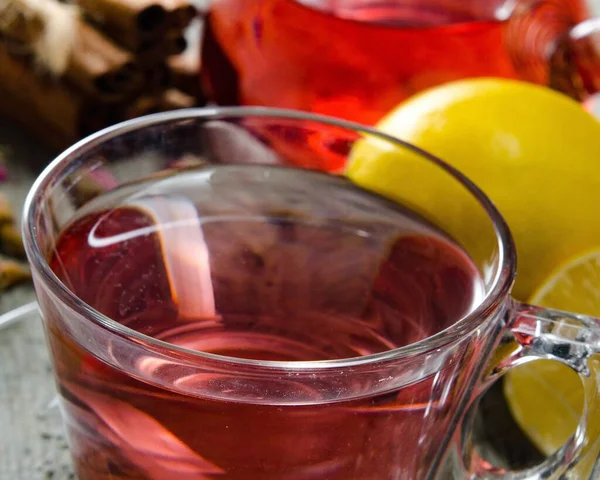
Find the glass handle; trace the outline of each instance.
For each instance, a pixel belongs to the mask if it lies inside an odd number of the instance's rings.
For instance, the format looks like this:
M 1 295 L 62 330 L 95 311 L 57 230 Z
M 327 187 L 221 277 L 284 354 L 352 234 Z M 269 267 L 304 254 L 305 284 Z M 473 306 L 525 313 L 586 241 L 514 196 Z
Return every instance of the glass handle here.
M 556 41 L 549 61 L 550 67 L 549 86 L 568 95 L 577 100 L 583 101 L 600 92 L 600 16 L 581 22 Z
M 490 479 L 521 480 L 542 479 L 579 480 L 599 478 L 600 466 L 595 464 L 600 444 L 600 355 L 600 321 L 589 317 L 532 306 L 513 301 L 505 331 L 506 335 L 502 339 L 495 359 L 488 371 L 483 388 L 487 387 L 510 369 L 528 362 L 542 359 L 558 361 L 568 366 L 580 376 L 584 391 L 584 408 L 580 423 L 574 434 L 567 443 L 538 466 L 518 472 L 504 472 L 492 471 L 490 465 L 483 461 L 477 464 L 472 479 Z
M 507 22 L 503 38 L 504 43 L 517 75 L 521 79 L 548 86 L 564 93 L 582 103 L 600 91 L 600 18 L 594 16 L 583 0 L 516 0 L 511 2 L 505 2 L 506 9 L 500 9 L 497 14 L 506 18 Z

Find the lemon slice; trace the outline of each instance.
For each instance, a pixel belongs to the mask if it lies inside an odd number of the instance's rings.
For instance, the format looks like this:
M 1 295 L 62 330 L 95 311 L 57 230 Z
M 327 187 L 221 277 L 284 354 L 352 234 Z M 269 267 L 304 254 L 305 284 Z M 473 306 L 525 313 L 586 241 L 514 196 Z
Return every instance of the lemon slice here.
M 504 385 L 504 392 L 514 418 L 538 449 L 546 454 L 550 454 L 563 445 L 575 430 L 582 414 L 583 402 L 583 391 L 581 383 L 577 375 L 564 365 L 551 361 L 536 361 L 519 367 L 507 374 Z M 600 250 L 595 250 L 574 259 L 558 268 L 538 290 L 531 296 L 530 303 L 556 309 L 596 316 L 600 316 Z
M 529 303 L 556 309 L 569 311 L 592 316 L 600 316 L 600 250 L 595 250 L 576 258 L 559 267 L 549 278 L 532 296 Z
M 580 420 L 583 403 L 583 392 L 581 383 L 577 375 L 566 366 L 554 361 L 546 360 L 540 360 L 518 367 L 507 374 L 504 384 L 504 393 L 514 419 L 530 440 L 542 453 L 549 455 L 565 444 L 569 437 L 573 435 Z

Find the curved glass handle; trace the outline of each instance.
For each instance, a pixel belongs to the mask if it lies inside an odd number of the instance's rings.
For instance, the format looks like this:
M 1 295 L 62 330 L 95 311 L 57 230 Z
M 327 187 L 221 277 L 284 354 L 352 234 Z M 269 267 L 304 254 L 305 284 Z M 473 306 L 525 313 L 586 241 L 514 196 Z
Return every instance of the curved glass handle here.
M 504 43 L 517 75 L 521 79 L 548 86 L 562 92 L 579 101 L 584 101 L 600 91 L 600 18 L 592 16 L 599 12 L 591 12 L 584 0 L 515 0 L 504 2 L 504 7 L 498 10 L 496 14 L 507 21 L 504 37 Z
M 549 86 L 566 94 L 578 100 L 583 101 L 600 91 L 600 17 L 595 17 L 582 22 L 575 26 L 555 43 L 553 52 L 549 59 L 550 67 Z
M 600 320 L 584 316 L 522 304 L 514 302 L 509 312 L 509 317 L 504 338 L 497 352 L 510 352 L 503 357 L 499 358 L 489 371 L 483 386 L 488 386 L 513 367 L 532 361 L 542 359 L 558 361 L 570 367 L 580 376 L 584 391 L 584 408 L 580 423 L 576 431 L 566 444 L 538 466 L 525 470 L 513 473 L 492 471 L 486 462 L 479 462 L 473 474 L 472 479 L 530 480 L 534 479 L 579 480 L 599 478 L 600 466 L 596 459 L 600 449 L 600 355 Z

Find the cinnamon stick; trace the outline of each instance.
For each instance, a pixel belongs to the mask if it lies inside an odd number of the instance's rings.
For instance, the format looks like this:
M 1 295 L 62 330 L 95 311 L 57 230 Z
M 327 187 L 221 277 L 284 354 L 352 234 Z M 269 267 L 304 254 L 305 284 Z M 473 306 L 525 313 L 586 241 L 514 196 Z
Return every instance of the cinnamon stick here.
M 123 30 L 110 25 L 102 24 L 92 19 L 92 23 L 96 26 L 110 38 L 125 49 L 135 53 L 150 47 L 164 37 L 166 31 L 166 27 L 151 33 L 143 33 L 133 30 Z
M 6 45 L 0 41 L 0 93 L 2 97 L 0 104 L 0 111 L 5 115 L 20 123 L 53 146 L 64 146 L 64 143 L 71 143 L 85 135 L 113 123 L 116 119 L 112 110 L 105 105 L 85 97 L 81 93 L 68 88 L 58 80 L 36 74 L 24 59 L 11 55 Z
M 165 29 L 167 24 L 167 13 L 160 1 L 152 0 L 78 0 L 77 2 L 84 12 L 101 23 L 110 27 L 114 27 L 123 30 L 131 30 L 147 34 Z
M 169 31 L 176 32 L 177 36 L 182 36 L 183 32 L 198 15 L 197 9 L 187 0 L 78 0 L 79 5 L 87 17 L 92 19 L 104 31 L 119 44 L 132 51 L 146 50 L 153 44 L 165 37 Z
M 184 52 L 187 48 L 187 41 L 184 35 L 177 35 L 176 36 L 170 37 L 166 39 L 168 47 L 167 56 L 171 56 L 180 54 Z
M 176 32 L 169 32 L 166 37 L 145 45 L 136 51 L 136 57 L 139 63 L 146 67 L 150 67 L 166 61 L 168 57 L 182 53 L 187 47 L 187 42 L 184 36 L 175 31 Z
M 129 97 L 135 92 L 140 90 L 143 84 L 143 76 L 141 70 L 135 63 L 132 54 L 123 50 L 102 34 L 77 17 L 75 25 L 74 47 L 65 45 L 70 51 L 63 76 L 68 82 L 87 94 L 101 101 L 116 101 Z M 12 53 L 31 54 L 26 43 L 19 43 L 13 38 L 5 39 L 5 47 Z
M 113 101 L 127 97 L 141 88 L 143 81 L 143 76 L 132 55 L 119 47 L 101 33 L 84 21 L 78 21 L 77 43 L 71 55 L 67 69 L 65 73 L 65 78 L 85 92 L 101 100 Z
M 156 0 L 78 0 L 78 4 L 85 14 L 101 25 L 108 33 L 129 48 L 134 44 L 139 45 L 143 40 L 156 37 L 167 29 L 167 12 L 161 2 Z
M 160 0 L 167 13 L 167 22 L 168 28 L 184 30 L 198 15 L 198 11 L 188 0 Z
M 144 74 L 145 82 L 144 88 L 145 96 L 155 96 L 161 93 L 171 85 L 172 81 L 169 69 L 165 64 L 160 64 L 146 70 Z

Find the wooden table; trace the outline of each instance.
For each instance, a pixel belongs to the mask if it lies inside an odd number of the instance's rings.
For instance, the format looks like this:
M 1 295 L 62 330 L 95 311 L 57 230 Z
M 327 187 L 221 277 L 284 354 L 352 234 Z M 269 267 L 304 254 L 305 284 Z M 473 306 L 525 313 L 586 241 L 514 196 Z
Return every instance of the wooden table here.
M 74 478 L 71 467 L 59 410 L 56 404 L 53 380 L 46 350 L 40 315 L 34 314 L 19 323 L 0 331 L 0 480 L 65 480 Z M 12 182 L 0 184 L 0 191 L 8 193 L 16 208 L 20 207 L 31 184 L 39 171 L 39 166 L 51 160 L 54 154 L 39 146 L 37 142 L 22 131 L 0 121 L 0 147 L 8 157 Z M 9 294 L 0 294 L 0 314 L 34 299 L 33 290 L 29 285 L 12 290 Z

